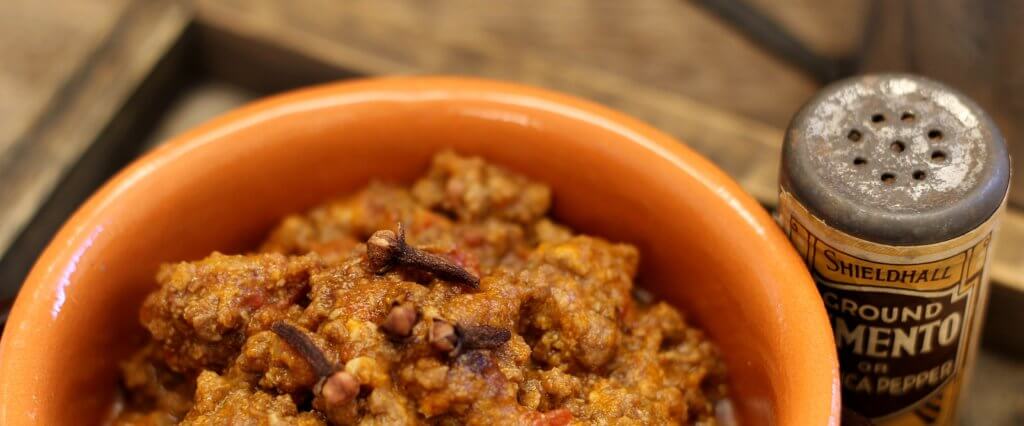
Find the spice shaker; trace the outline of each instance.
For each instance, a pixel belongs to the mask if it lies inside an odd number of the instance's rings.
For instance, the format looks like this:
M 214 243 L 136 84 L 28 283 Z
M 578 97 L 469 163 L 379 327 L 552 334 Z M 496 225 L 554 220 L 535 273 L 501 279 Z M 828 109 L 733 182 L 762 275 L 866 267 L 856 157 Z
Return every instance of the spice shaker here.
M 991 240 L 1009 191 L 1010 164 L 1004 139 L 990 118 L 969 98 L 938 82 L 912 75 L 888 74 L 856 77 L 831 84 L 810 100 L 792 120 L 785 137 L 780 178 L 779 221 L 812 273 L 831 320 L 839 358 L 844 407 L 880 425 L 953 425 L 975 354 L 988 291 L 988 262 Z

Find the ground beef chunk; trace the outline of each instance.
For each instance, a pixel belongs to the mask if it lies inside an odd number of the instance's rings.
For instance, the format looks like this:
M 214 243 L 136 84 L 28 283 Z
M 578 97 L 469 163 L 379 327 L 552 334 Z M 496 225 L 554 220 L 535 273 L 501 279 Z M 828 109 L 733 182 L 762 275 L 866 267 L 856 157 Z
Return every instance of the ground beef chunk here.
M 321 265 L 317 254 L 294 257 L 273 254 L 242 256 L 231 256 L 215 253 L 200 261 L 164 265 L 157 274 L 158 290 L 148 296 L 143 305 L 140 316 L 142 323 L 151 334 L 167 365 L 177 372 L 193 372 L 204 369 L 221 371 L 234 359 L 244 342 L 250 325 L 258 329 L 265 328 L 268 318 L 285 315 L 307 296 L 309 289 L 309 275 Z
M 549 187 L 532 182 L 521 176 L 513 174 L 478 157 L 461 157 L 452 152 L 443 152 L 435 157 L 428 175 L 415 183 L 413 193 L 419 202 L 428 207 L 453 215 L 462 221 L 476 221 L 489 217 L 520 223 L 532 223 L 544 216 L 550 206 L 551 194 Z
M 323 419 L 311 412 L 299 412 L 295 404 L 289 396 L 285 395 L 274 396 L 264 392 L 252 389 L 246 382 L 223 377 L 209 371 L 204 371 L 197 377 L 197 388 L 195 396 L 195 405 L 181 424 L 195 426 L 244 425 L 289 426 L 316 426 L 325 424 Z

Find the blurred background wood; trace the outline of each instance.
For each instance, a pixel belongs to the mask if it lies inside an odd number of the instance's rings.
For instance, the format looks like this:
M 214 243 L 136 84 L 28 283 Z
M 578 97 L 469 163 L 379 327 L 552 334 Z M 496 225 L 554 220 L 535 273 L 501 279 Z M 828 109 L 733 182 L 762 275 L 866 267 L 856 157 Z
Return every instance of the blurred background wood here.
M 31 0 L 11 0 L 5 2 L 0 22 L 4 37 L 0 37 L 0 50 L 3 54 L 3 66 L 0 72 L 0 152 L 6 151 L 29 130 L 30 126 L 44 114 L 48 106 L 55 106 L 53 100 L 64 85 L 107 39 L 110 32 L 129 5 L 131 0 L 87 0 L 70 3 L 60 9 L 56 3 Z
M 512 2 L 480 2 L 476 0 L 416 1 L 391 0 L 339 2 L 328 0 L 285 2 L 274 0 L 201 0 L 196 3 L 200 19 L 263 35 L 288 44 L 292 48 L 366 68 L 355 71 L 370 73 L 404 73 L 449 72 L 495 77 L 539 78 L 563 66 L 613 74 L 650 89 L 668 92 L 780 127 L 816 88 L 815 82 L 771 56 L 688 2 L 669 0 L 635 2 L 607 1 L 562 1 L 532 0 Z
M 171 89 L 166 85 L 181 77 L 179 73 L 155 73 L 159 63 L 175 60 L 172 47 L 179 43 L 192 15 L 187 8 L 175 0 L 127 1 L 40 2 L 20 0 L 1 12 L 0 36 L 4 66 L 0 68 L 0 183 L 0 254 L 0 300 L 12 298 L 29 267 L 58 225 L 109 173 L 103 165 L 123 165 L 135 152 L 122 146 L 124 134 L 145 126 L 144 112 L 159 106 L 159 91 Z M 49 223 L 33 233 L 25 231 L 31 221 Z
M 776 27 L 815 63 L 832 63 L 840 71 L 904 67 L 911 41 L 897 24 L 923 3 L 846 1 L 685 0 L 526 0 L 508 3 L 461 0 L 288 1 L 284 0 L 86 0 L 78 2 L 13 0 L 0 16 L 0 45 L 5 65 L 0 72 L 0 224 L 0 301 L 11 297 L 40 250 L 67 215 L 105 179 L 145 149 L 209 117 L 260 96 L 300 86 L 363 75 L 422 74 L 460 74 L 517 81 L 572 93 L 620 109 L 672 134 L 719 165 L 768 208 L 774 206 L 780 145 L 788 119 L 823 82 L 792 56 L 768 47 L 757 35 Z M 985 385 L 977 386 L 967 414 L 978 424 L 1010 425 L 1024 422 L 1024 398 L 1019 391 L 1024 370 L 1024 341 L 1018 332 L 1024 310 L 1024 215 L 1014 207 L 1006 219 L 991 269 L 996 282 L 978 375 Z M 1016 81 L 1006 76 L 1021 60 L 1010 54 L 979 69 L 990 80 L 982 84 L 990 98 L 1006 104 Z M 743 15 L 752 11 L 770 24 L 756 31 L 736 28 L 735 16 L 716 12 L 711 1 Z M 967 41 L 991 49 L 992 39 L 970 36 Z M 984 33 L 986 28 L 968 25 L 968 35 Z M 973 11 L 967 15 L 985 14 L 965 4 L 942 0 Z M 974 57 L 952 55 L 948 60 L 967 61 Z M 1022 46 L 1000 41 L 1004 49 Z M 950 77 L 969 75 L 969 67 Z M 993 353 L 997 348 L 1018 358 Z M 941 47 L 928 51 L 941 58 Z
M 872 30 L 865 42 L 868 47 L 860 61 L 859 69 L 866 72 L 881 71 L 902 71 L 918 73 L 938 79 L 966 93 L 985 108 L 993 117 L 1010 143 L 1011 156 L 1017 159 L 1018 171 L 1024 167 L 1024 128 L 1024 6 L 1024 2 L 1017 0 L 908 0 L 887 3 L 871 22 Z M 1009 202 L 1024 207 L 1024 173 L 1015 173 Z
M 30 133 L 41 131 L 48 117 L 60 114 L 66 106 L 67 92 L 74 91 L 84 66 L 93 61 L 130 5 L 130 0 L 116 0 L 105 3 L 101 0 L 90 0 L 73 3 L 59 14 L 57 4 L 24 0 L 5 2 L 4 12 L 0 14 L 0 26 L 3 32 L 0 43 L 4 66 L 0 68 L 0 183 L 0 205 L 4 206 L 3 219 L 0 223 L 0 248 L 6 248 L 21 226 L 36 211 L 41 197 L 50 190 L 32 188 L 33 183 L 15 179 L 10 176 L 13 169 L 26 162 L 31 153 L 25 153 L 40 145 Z M 50 169 L 55 175 L 64 171 L 59 167 Z M 69 163 L 75 160 L 70 158 L 56 163 Z

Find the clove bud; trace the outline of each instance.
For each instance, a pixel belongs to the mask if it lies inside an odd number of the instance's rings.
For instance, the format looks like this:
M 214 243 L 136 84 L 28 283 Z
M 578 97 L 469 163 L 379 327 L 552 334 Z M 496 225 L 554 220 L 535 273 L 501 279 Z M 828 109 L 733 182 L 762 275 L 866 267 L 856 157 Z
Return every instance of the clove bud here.
M 434 320 L 431 326 L 429 337 L 429 341 L 432 347 L 441 352 L 448 353 L 454 353 L 458 345 L 458 337 L 455 329 L 452 325 L 445 321 L 439 320 Z
M 442 320 L 434 320 L 430 330 L 429 342 L 436 350 L 455 356 L 466 351 L 478 349 L 494 349 L 499 347 L 511 338 L 511 333 L 508 329 L 486 325 L 454 325 Z
M 360 384 L 355 376 L 345 371 L 338 371 L 325 378 L 322 378 L 315 389 L 320 389 L 315 393 L 322 395 L 327 406 L 340 406 L 350 401 L 356 397 L 360 390 Z
M 486 325 L 478 325 L 474 326 L 457 326 L 456 330 L 459 336 L 463 350 L 486 349 L 494 349 L 499 347 L 511 338 L 511 333 L 508 329 Z
M 400 303 L 396 303 L 391 309 L 381 325 L 381 328 L 392 337 L 403 338 L 410 336 L 417 321 L 418 317 L 415 307 L 411 302 L 404 302 Z
M 271 325 L 271 331 L 281 338 L 290 347 L 301 355 L 310 365 L 319 379 L 313 390 L 314 394 L 323 397 L 327 407 L 337 407 L 350 401 L 358 395 L 360 388 L 360 384 L 357 378 L 351 374 L 339 369 L 331 362 L 327 358 L 308 335 L 300 329 L 282 321 L 277 321 Z
M 404 266 L 428 272 L 440 279 L 475 288 L 479 287 L 479 278 L 465 269 L 453 263 L 444 257 L 424 251 L 408 245 L 405 239 L 404 226 L 399 222 L 397 234 L 390 230 L 377 230 L 366 242 L 369 266 L 376 274 L 382 274 L 397 266 Z
M 331 375 L 336 369 L 333 363 L 329 361 L 320 349 L 307 334 L 298 328 L 288 323 L 281 321 L 277 321 L 271 325 L 271 330 L 284 341 L 294 350 L 298 352 L 310 365 L 314 372 L 320 377 L 325 377 Z

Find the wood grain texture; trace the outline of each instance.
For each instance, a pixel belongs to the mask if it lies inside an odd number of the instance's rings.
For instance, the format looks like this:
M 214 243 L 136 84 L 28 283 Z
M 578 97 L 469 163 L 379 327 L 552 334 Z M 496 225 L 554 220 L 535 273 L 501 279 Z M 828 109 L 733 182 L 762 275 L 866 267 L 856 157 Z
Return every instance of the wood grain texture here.
M 195 127 L 216 116 L 241 106 L 248 102 L 253 101 L 257 95 L 231 84 L 212 81 L 203 81 L 179 94 L 167 107 L 156 126 L 143 145 L 142 150 L 148 150 L 175 136 Z
M 868 41 L 869 47 L 859 67 L 863 71 L 908 71 L 932 77 L 965 93 L 980 104 L 994 119 L 1005 136 L 1017 171 L 1024 169 L 1024 57 L 1021 53 L 1024 49 L 1024 2 L 996 0 L 908 0 L 896 2 L 885 2 L 883 10 L 871 24 L 874 29 Z M 1010 203 L 1024 209 L 1024 173 L 1014 173 L 1011 186 Z
M 8 0 L 3 3 L 3 11 L 0 15 L 0 50 L 3 56 L 3 65 L 0 69 L 0 156 L 13 145 L 44 112 L 48 107 L 52 108 L 62 86 L 95 51 L 99 49 L 130 3 L 130 0 L 87 0 L 68 2 L 53 0 Z
M 834 59 L 852 57 L 859 54 L 865 33 L 871 1 L 863 0 L 832 0 L 828 1 L 812 0 L 747 0 L 749 4 L 772 18 L 815 52 Z
M 51 193 L 59 180 L 106 127 L 119 109 L 182 33 L 190 18 L 190 12 L 183 4 L 173 0 L 155 0 L 129 3 L 102 36 L 96 36 L 99 40 L 95 48 L 72 65 L 76 68 L 71 75 L 60 74 L 65 80 L 58 83 L 49 78 L 32 94 L 19 95 L 25 98 L 53 94 L 41 111 L 19 118 L 29 123 L 0 152 L 0 203 L 3 209 L 0 219 L 0 252 L 4 252 Z M 56 37 L 53 43 L 66 42 L 75 46 L 76 33 L 69 31 Z M 21 83 L 14 77 L 2 84 L 8 89 Z M 47 61 L 36 61 L 36 68 L 42 69 Z M 60 26 L 55 24 L 51 30 L 60 34 Z M 74 15 L 62 17 L 71 20 L 79 19 Z M 64 61 L 58 56 L 53 62 L 60 64 Z M 51 11 L 61 9 L 50 4 Z M 21 75 L 10 71 L 7 76 Z M 29 72 L 35 68 L 29 67 L 23 72 Z M 77 9 L 66 13 L 78 13 Z
M 978 355 L 973 376 L 968 385 L 968 396 L 962 409 L 963 414 L 958 425 L 998 426 L 1021 426 L 1024 422 L 1024 357 L 1011 357 L 981 348 Z
M 781 129 L 661 86 L 685 84 L 673 79 L 663 84 L 637 74 L 630 66 L 643 62 L 639 56 L 618 65 L 620 71 L 594 63 L 595 58 L 569 58 L 552 52 L 570 50 L 570 36 L 562 35 L 546 46 L 534 46 L 540 39 L 515 40 L 512 34 L 501 35 L 505 24 L 494 18 L 494 28 L 486 28 L 452 6 L 440 7 L 434 16 L 421 7 L 393 1 L 347 3 L 328 12 L 298 11 L 275 1 L 246 2 L 245 7 L 230 1 L 210 1 L 198 3 L 198 18 L 207 25 L 227 30 L 261 43 L 275 44 L 358 74 L 420 74 L 457 73 L 516 81 L 568 92 L 609 105 L 638 117 L 680 138 L 730 172 L 761 199 L 774 198 L 779 149 L 782 138 Z M 801 86 L 785 100 L 770 101 L 769 87 L 758 87 L 763 97 L 760 108 L 781 117 L 780 109 L 796 109 L 813 87 L 796 77 L 789 76 Z M 725 91 L 719 98 L 725 103 L 759 102 L 754 97 L 740 96 L 740 88 L 725 89 L 726 81 L 706 84 L 696 92 L 711 91 L 715 86 Z M 481 11 L 477 8 L 479 21 L 501 15 L 504 11 Z M 557 31 L 557 25 L 519 21 L 526 29 L 546 24 L 549 31 Z M 427 27 L 435 24 L 461 30 L 457 31 Z M 703 40 L 710 48 L 717 40 Z M 619 41 L 620 56 L 627 50 Z
M 597 69 L 649 88 L 678 95 L 778 127 L 784 126 L 792 113 L 817 88 L 814 82 L 770 55 L 694 5 L 678 0 L 647 0 L 629 3 L 616 0 L 527 0 L 512 2 L 482 2 L 475 0 L 388 0 L 340 2 L 327 0 L 296 2 L 277 0 L 198 0 L 199 16 L 217 16 L 220 21 L 233 20 L 236 24 L 265 30 L 286 28 L 312 43 L 294 47 L 312 50 L 334 50 L 334 55 L 349 57 L 351 64 L 397 72 L 470 74 L 498 78 L 519 78 L 563 67 Z

